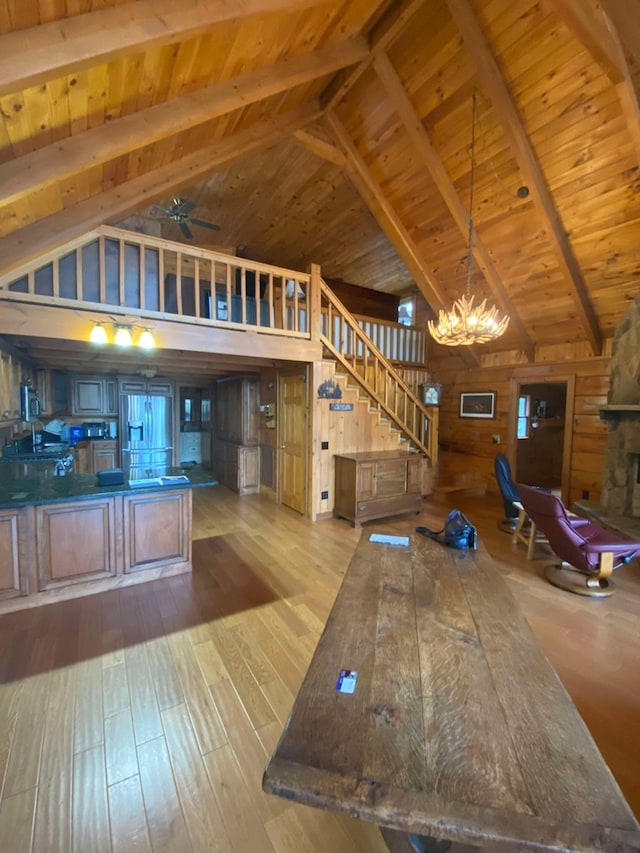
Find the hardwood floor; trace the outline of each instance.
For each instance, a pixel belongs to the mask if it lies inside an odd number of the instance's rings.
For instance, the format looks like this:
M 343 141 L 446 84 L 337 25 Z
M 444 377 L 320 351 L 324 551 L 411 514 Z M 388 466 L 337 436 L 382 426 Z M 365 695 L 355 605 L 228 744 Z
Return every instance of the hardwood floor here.
M 194 490 L 194 573 L 0 617 L 0 851 L 65 851 L 228 851 L 250 853 L 382 853 L 387 850 L 376 827 L 297 806 L 261 793 L 262 769 L 278 738 L 360 533 L 343 521 L 331 520 L 313 524 L 259 496 L 238 496 L 220 488 Z M 640 567 L 636 563 L 615 573 L 620 592 L 610 600 L 592 601 L 557 590 L 542 579 L 545 552 L 538 550 L 532 562 L 496 527 L 501 505 L 491 498 L 459 498 L 454 503 L 469 514 L 510 585 L 541 644 L 573 698 L 636 814 L 640 814 L 640 694 L 637 686 L 640 655 Z M 417 523 L 436 526 L 451 506 L 427 501 L 421 516 L 395 520 L 397 532 L 410 532 Z

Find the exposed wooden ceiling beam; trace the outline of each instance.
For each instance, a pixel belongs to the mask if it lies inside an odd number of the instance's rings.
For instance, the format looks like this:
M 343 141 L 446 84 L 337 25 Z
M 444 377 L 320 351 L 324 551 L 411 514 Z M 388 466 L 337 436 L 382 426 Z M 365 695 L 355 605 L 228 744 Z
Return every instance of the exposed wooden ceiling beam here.
M 271 12 L 294 11 L 317 4 L 321 0 L 245 0 L 238 2 L 219 0 L 139 0 L 54 21 L 32 28 L 8 33 L 0 37 L 0 95 L 16 92 L 77 71 L 158 46 L 175 43 L 199 36 L 220 22 Z
M 388 200 L 352 141 L 346 129 L 334 112 L 329 112 L 326 116 L 327 123 L 346 156 L 349 177 L 410 272 L 430 308 L 435 314 L 444 308 L 435 274 L 422 257 L 418 247 Z M 465 346 L 466 360 L 471 360 L 476 367 L 479 363 L 477 355 Z
M 548 5 L 578 39 L 603 69 L 613 83 L 618 83 L 624 80 L 626 75 L 626 64 L 620 44 L 614 34 L 607 26 L 601 10 L 588 0 L 544 0 Z
M 123 117 L 52 144 L 0 165 L 0 205 L 4 205 L 86 170 L 209 121 L 219 116 L 299 85 L 327 75 L 356 62 L 368 53 L 366 40 L 360 38 L 321 48 L 299 57 L 228 80 L 215 83 L 201 90 Z
M 399 36 L 410 19 L 421 6 L 425 0 L 402 0 L 393 5 L 373 29 L 370 40 L 370 52 L 369 56 L 353 68 L 348 71 L 339 72 L 329 84 L 326 89 L 321 95 L 320 100 L 322 107 L 327 111 L 331 110 L 339 103 L 367 69 L 372 58 L 380 51 L 387 50 Z
M 602 352 L 602 336 L 593 307 L 590 302 L 584 280 L 576 258 L 570 245 L 550 190 L 505 82 L 468 0 L 445 0 L 455 23 L 473 60 L 481 86 L 491 101 L 497 114 L 531 192 L 534 204 L 542 217 L 546 232 L 560 268 L 573 296 L 578 320 L 595 356 Z
M 625 61 L 624 66 L 625 78 L 618 86 L 618 92 L 634 145 L 638 162 L 640 163 L 640 9 L 636 0 L 636 10 L 630 13 L 628 0 L 600 0 L 600 5 L 603 9 L 606 26 L 612 37 L 618 42 Z
M 385 88 L 394 108 L 400 117 L 417 153 L 429 171 L 453 218 L 466 240 L 468 236 L 468 213 L 465 209 L 447 172 L 427 133 L 419 116 L 416 111 L 406 90 L 385 52 L 379 52 L 374 61 L 374 69 Z M 473 255 L 496 299 L 510 318 L 511 326 L 517 333 L 520 344 L 529 362 L 535 359 L 535 347 L 495 267 L 488 252 L 476 230 L 473 245 Z
M 315 155 L 332 163 L 343 168 L 346 166 L 346 157 L 336 146 L 307 129 L 296 131 L 293 135 L 295 140 L 303 147 Z
M 195 151 L 156 170 L 133 179 L 51 215 L 5 237 L 0 240 L 0 272 L 5 273 L 35 256 L 65 243 L 105 222 L 115 222 L 164 197 L 180 187 L 198 180 L 260 148 L 267 147 L 318 118 L 321 112 L 318 102 L 312 102 L 302 107 L 256 124 L 227 138 Z

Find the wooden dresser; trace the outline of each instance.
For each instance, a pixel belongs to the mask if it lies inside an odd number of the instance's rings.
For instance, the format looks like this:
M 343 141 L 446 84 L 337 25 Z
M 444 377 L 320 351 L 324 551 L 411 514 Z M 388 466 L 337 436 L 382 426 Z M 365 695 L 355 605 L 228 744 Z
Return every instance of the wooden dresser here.
M 422 504 L 421 485 L 424 460 L 421 455 L 397 451 L 371 451 L 335 456 L 335 496 L 334 515 L 350 520 L 356 527 L 360 527 L 362 522 L 409 512 L 420 513 Z

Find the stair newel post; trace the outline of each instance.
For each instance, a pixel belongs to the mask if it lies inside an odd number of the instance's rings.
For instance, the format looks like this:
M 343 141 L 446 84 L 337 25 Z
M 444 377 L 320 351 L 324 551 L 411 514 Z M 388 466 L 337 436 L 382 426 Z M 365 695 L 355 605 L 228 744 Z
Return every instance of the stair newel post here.
M 321 270 L 319 265 L 312 263 L 310 266 L 310 284 L 309 288 L 310 292 L 307 296 L 308 309 L 309 315 L 308 322 L 312 341 L 316 342 L 320 340 L 321 332 Z

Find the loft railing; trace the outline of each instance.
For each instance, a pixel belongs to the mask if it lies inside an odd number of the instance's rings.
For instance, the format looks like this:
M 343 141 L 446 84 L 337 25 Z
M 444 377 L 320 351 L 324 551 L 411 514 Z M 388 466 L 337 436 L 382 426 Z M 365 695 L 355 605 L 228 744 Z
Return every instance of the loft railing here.
M 367 393 L 372 400 L 406 436 L 416 448 L 429 457 L 435 466 L 437 459 L 437 411 L 425 406 L 369 337 L 327 284 L 321 279 L 321 339 L 324 346 L 331 354 Z
M 257 329 L 262 333 L 311 338 L 307 307 L 310 291 L 310 275 L 102 225 L 88 234 L 0 278 L 0 293 L 15 299 L 105 312 L 245 329 Z
M 427 346 L 425 330 L 417 327 L 400 324 L 389 321 L 356 314 L 352 314 L 357 323 L 366 336 L 377 348 L 387 360 L 393 363 L 426 366 Z M 333 317 L 333 327 L 326 323 L 327 305 L 321 305 L 323 329 L 338 349 L 343 345 L 356 347 L 355 352 L 349 351 L 345 354 L 361 357 L 363 353 L 363 345 L 353 337 L 347 337 L 346 341 L 340 341 L 341 326 L 338 319 Z

